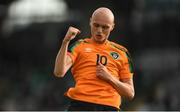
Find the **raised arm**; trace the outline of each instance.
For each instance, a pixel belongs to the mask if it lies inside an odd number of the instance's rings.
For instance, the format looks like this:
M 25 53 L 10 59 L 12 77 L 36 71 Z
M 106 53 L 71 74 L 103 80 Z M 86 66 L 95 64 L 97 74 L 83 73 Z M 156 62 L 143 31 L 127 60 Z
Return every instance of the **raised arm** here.
M 80 29 L 79 31 L 78 29 L 73 27 L 69 27 L 69 28 L 62 43 L 61 47 L 56 57 L 55 65 L 54 70 L 54 75 L 58 77 L 63 77 L 66 73 L 68 70 L 72 65 L 73 64 L 72 61 L 71 57 L 68 54 L 67 56 L 67 52 L 68 46 L 70 41 L 75 38 L 76 35 L 80 33 Z

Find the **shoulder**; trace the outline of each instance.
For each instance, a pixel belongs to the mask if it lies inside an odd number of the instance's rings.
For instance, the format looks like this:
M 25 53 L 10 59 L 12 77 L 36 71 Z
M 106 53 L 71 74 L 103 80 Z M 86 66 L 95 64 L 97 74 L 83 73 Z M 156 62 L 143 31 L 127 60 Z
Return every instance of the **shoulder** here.
M 80 45 L 78 44 L 86 43 L 87 39 L 80 39 L 76 41 L 71 44 L 71 46 Z
M 130 68 L 131 73 L 133 73 L 134 69 L 134 67 L 131 55 L 130 54 L 127 49 L 123 46 L 113 42 L 110 42 L 111 46 L 117 49 L 118 49 L 118 50 L 123 52 L 122 55 L 123 53 L 125 58 L 122 58 L 128 61 Z
M 128 50 L 126 50 L 128 49 L 123 46 L 114 42 L 111 42 L 110 40 L 110 45 L 112 48 L 113 46 L 115 50 L 116 48 L 119 52 L 120 53 L 122 54 L 129 59 L 131 59 L 131 56 Z
M 71 44 L 70 45 L 68 49 L 70 51 L 74 50 L 76 48 L 80 47 L 84 44 L 89 43 L 89 42 L 88 38 L 84 38 L 86 39 L 80 39 L 76 41 Z
M 110 40 L 110 46 L 115 48 L 116 49 L 117 49 L 123 52 L 128 52 L 128 50 L 123 46 L 114 42 L 111 42 Z

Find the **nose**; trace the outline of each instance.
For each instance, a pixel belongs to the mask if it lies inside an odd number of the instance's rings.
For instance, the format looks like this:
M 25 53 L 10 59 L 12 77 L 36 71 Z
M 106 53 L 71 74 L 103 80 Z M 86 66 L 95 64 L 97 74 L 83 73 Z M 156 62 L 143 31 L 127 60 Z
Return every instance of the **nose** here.
M 98 33 L 102 33 L 102 27 L 98 27 L 97 30 Z

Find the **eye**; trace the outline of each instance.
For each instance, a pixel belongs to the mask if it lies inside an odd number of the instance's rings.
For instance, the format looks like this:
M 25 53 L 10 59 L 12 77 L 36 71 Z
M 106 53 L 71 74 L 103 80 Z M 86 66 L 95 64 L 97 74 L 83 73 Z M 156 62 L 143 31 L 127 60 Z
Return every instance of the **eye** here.
M 109 26 L 103 26 L 101 27 L 105 30 L 109 29 Z
M 100 25 L 96 23 L 94 23 L 93 26 L 98 28 Z

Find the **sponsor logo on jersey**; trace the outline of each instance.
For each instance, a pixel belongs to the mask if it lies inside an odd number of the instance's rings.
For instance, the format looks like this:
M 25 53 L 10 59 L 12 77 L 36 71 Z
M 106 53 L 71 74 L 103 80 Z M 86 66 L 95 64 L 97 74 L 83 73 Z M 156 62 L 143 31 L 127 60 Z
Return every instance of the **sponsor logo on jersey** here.
M 116 60 L 119 59 L 120 56 L 119 55 L 117 52 L 111 52 L 110 54 L 113 58 L 114 59 Z

